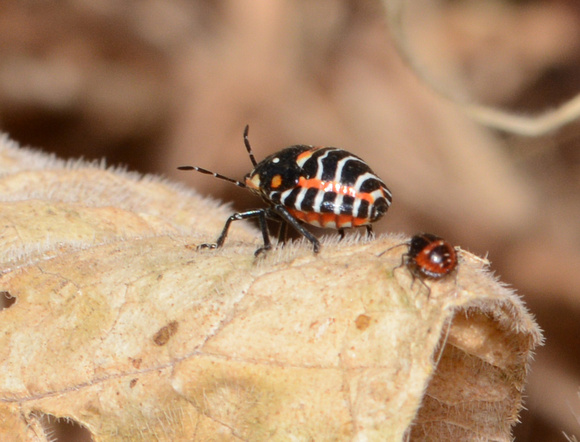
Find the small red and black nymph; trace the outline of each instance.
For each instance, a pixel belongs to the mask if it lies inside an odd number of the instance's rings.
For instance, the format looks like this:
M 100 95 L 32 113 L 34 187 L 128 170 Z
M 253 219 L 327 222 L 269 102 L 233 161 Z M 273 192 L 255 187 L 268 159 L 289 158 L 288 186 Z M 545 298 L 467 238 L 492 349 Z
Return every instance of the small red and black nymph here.
M 409 244 L 409 249 L 403 258 L 408 268 L 417 276 L 424 278 L 440 279 L 453 271 L 456 267 L 458 262 L 455 248 L 448 242 L 442 238 L 432 234 L 426 233 L 421 233 L 412 237 Z
M 387 251 L 397 247 L 407 245 L 408 251 L 402 255 L 401 265 L 397 267 L 406 266 L 411 273 L 413 280 L 417 278 L 431 291 L 424 281 L 430 279 L 438 280 L 443 278 L 455 270 L 458 264 L 458 259 L 456 249 L 448 242 L 442 238 L 430 233 L 421 233 L 413 236 L 409 242 L 397 245 L 387 249 Z
M 385 184 L 362 159 L 344 150 L 332 147 L 301 145 L 293 145 L 267 157 L 259 163 L 255 159 L 248 138 L 249 126 L 244 129 L 244 142 L 254 169 L 246 175 L 243 182 L 238 181 L 196 166 L 180 166 L 179 170 L 194 170 L 232 183 L 239 187 L 246 188 L 261 197 L 268 207 L 233 214 L 228 219 L 216 243 L 200 244 L 200 248 L 220 248 L 226 239 L 231 222 L 244 219 L 257 217 L 263 237 L 264 245 L 255 251 L 256 255 L 271 248 L 267 219 L 281 223 L 277 242 L 285 242 L 287 234 L 287 225 L 291 226 L 312 244 L 314 252 L 318 253 L 320 249 L 320 241 L 304 227 L 303 223 L 319 227 L 337 229 L 343 238 L 344 229 L 365 226 L 368 234 L 372 234 L 372 224 L 380 219 L 387 211 L 392 201 L 391 193 Z

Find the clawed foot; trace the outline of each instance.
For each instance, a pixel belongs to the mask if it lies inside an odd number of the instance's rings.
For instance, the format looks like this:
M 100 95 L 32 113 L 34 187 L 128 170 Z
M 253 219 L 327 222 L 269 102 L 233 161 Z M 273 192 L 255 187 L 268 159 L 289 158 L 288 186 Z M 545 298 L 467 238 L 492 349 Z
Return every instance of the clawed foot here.
M 265 253 L 270 250 L 271 250 L 272 246 L 269 244 L 259 248 L 254 252 L 254 254 L 257 258 L 260 254 Z
M 196 249 L 197 250 L 207 249 L 214 250 L 220 247 L 217 243 L 204 243 L 197 246 Z M 260 255 L 266 253 L 273 248 L 271 244 L 267 244 L 262 247 L 258 248 L 253 254 L 257 257 Z M 314 253 L 318 253 L 321 247 L 319 242 L 316 241 L 312 243 L 313 245 L 313 249 Z M 284 246 L 282 244 L 278 246 Z
M 217 243 L 204 243 L 197 246 L 196 250 L 208 249 L 213 250 L 219 248 Z M 256 257 L 263 253 L 265 253 L 270 250 L 271 250 L 272 246 L 270 245 L 266 245 L 266 246 L 258 248 L 254 253 Z
M 217 243 L 205 243 L 198 245 L 196 249 L 198 250 L 203 249 L 217 249 L 218 247 Z
M 367 238 L 371 240 L 375 238 L 375 234 L 374 233 L 371 225 L 366 225 L 366 228 Z

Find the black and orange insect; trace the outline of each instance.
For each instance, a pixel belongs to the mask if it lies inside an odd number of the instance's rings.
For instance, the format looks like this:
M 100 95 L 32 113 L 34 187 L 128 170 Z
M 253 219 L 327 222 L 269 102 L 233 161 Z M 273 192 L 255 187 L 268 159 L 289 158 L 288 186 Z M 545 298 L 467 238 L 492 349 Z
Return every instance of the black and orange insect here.
M 455 270 L 458 264 L 458 259 L 456 249 L 448 242 L 442 238 L 430 233 L 421 233 L 413 236 L 409 242 L 397 245 L 387 250 L 404 245 L 408 245 L 408 251 L 403 254 L 400 267 L 404 265 L 409 269 L 414 279 L 417 278 L 430 290 L 423 280 L 428 279 L 441 279 Z
M 453 271 L 456 267 L 458 262 L 455 248 L 448 242 L 442 238 L 432 234 L 426 233 L 422 233 L 413 236 L 410 241 L 408 252 L 404 255 L 404 259 L 407 266 L 415 275 L 424 278 L 440 279 Z
M 387 211 L 392 201 L 391 193 L 385 184 L 362 159 L 344 150 L 333 147 L 318 147 L 306 145 L 293 145 L 267 157 L 259 163 L 255 160 L 248 138 L 249 126 L 244 131 L 244 142 L 254 169 L 246 175 L 243 182 L 238 181 L 202 168 L 193 166 L 180 166 L 179 170 L 194 170 L 232 183 L 240 187 L 248 189 L 261 197 L 268 207 L 233 214 L 228 218 L 220 235 L 215 243 L 201 244 L 200 248 L 219 248 L 224 244 L 230 225 L 233 221 L 257 217 L 263 237 L 264 245 L 255 251 L 256 255 L 271 248 L 267 219 L 281 223 L 277 242 L 285 242 L 288 224 L 312 244 L 314 252 L 318 253 L 320 249 L 320 241 L 304 227 L 303 223 L 319 227 L 337 229 L 343 238 L 345 228 L 366 226 L 368 236 L 372 234 L 372 224 L 380 219 Z

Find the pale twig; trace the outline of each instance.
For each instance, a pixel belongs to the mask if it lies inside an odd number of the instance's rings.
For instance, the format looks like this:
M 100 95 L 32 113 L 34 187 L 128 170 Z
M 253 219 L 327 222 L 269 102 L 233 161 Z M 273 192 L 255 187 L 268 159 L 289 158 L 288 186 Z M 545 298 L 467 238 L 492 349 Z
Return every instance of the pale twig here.
M 396 47 L 402 57 L 420 79 L 426 83 L 431 89 L 441 96 L 451 101 L 461 108 L 466 114 L 479 123 L 488 127 L 524 136 L 540 136 L 560 128 L 580 118 L 580 93 L 565 102 L 557 108 L 532 116 L 523 115 L 475 103 L 467 103 L 456 93 L 444 87 L 431 76 L 429 71 L 422 67 L 420 62 L 409 47 L 403 24 L 404 15 L 408 1 L 403 0 L 383 0 L 389 27 Z

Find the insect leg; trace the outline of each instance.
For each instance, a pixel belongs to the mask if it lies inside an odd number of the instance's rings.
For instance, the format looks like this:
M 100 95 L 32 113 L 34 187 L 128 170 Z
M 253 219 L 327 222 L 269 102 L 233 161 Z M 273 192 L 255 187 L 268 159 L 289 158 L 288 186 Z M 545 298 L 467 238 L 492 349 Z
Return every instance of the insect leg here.
M 288 229 L 288 225 L 289 224 L 284 221 L 280 221 L 280 224 L 278 234 L 278 244 L 284 244 L 287 240 Z
M 275 213 L 278 217 L 284 219 L 282 220 L 290 225 L 308 240 L 312 243 L 314 252 L 317 253 L 320 251 L 320 243 L 316 237 L 311 233 L 292 215 L 288 211 L 284 206 L 278 204 L 269 209 Z
M 221 233 L 216 242 L 217 243 L 210 243 L 200 244 L 197 248 L 207 248 L 214 249 L 222 247 L 227 236 L 230 225 L 233 221 L 246 219 L 254 217 L 259 217 L 260 228 L 261 228 L 264 240 L 264 247 L 257 250 L 269 249 L 271 246 L 266 221 L 266 213 L 265 209 L 256 209 L 231 215 L 227 220 Z
M 260 209 L 253 212 L 259 212 L 258 217 L 259 215 L 259 223 L 261 231 L 263 236 L 264 246 L 257 249 L 254 253 L 255 256 L 257 256 L 261 253 L 270 250 L 272 246 L 269 238 L 269 234 L 266 217 L 266 209 Z
M 342 241 L 344 239 L 345 235 L 345 230 L 343 228 L 339 228 L 338 231 L 340 239 L 338 240 Z
M 408 258 L 407 253 L 403 253 L 401 259 L 401 263 L 397 266 L 393 268 L 392 272 L 393 276 L 395 275 L 395 271 L 403 267 L 408 264 Z M 414 280 L 415 276 L 414 276 L 413 272 L 411 272 L 413 280 Z
M 431 289 L 431 287 L 419 276 L 416 277 L 414 273 L 412 273 L 413 278 L 412 280 L 411 289 L 412 289 L 416 278 L 427 290 L 427 299 L 430 299 Z
M 368 224 L 364 227 L 366 227 L 367 235 L 367 237 L 371 239 L 375 237 L 372 226 L 369 224 Z

